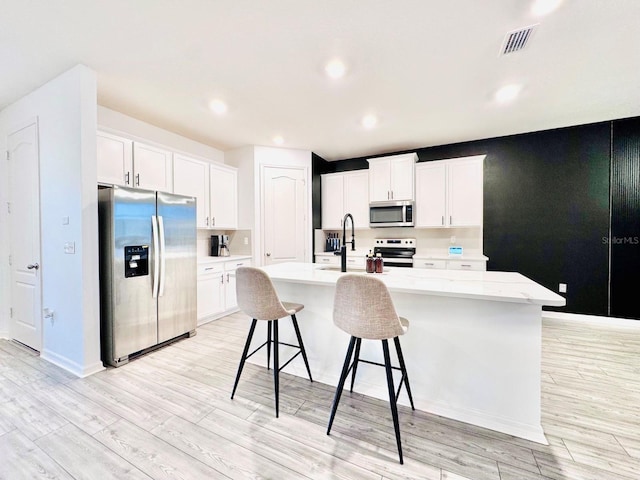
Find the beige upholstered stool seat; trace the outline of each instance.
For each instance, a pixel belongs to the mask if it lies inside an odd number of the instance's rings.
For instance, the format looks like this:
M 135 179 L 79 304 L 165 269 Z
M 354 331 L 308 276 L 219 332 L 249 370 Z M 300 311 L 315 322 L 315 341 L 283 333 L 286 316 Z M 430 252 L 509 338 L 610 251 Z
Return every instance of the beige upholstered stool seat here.
M 279 416 L 279 371 L 295 358 L 298 354 L 302 355 L 310 380 L 312 379 L 307 357 L 297 321 L 296 314 L 304 308 L 303 304 L 288 302 L 281 302 L 267 273 L 256 267 L 239 267 L 236 271 L 236 294 L 239 308 L 253 319 L 247 338 L 231 395 L 231 400 L 234 397 L 246 359 L 265 346 L 267 347 L 267 369 L 270 368 L 271 345 L 273 344 L 273 357 L 275 404 L 276 417 Z M 297 340 L 299 345 L 294 345 L 279 341 L 278 334 L 278 320 L 287 316 L 291 317 Z M 267 340 L 252 352 L 248 353 L 256 325 L 258 320 L 267 321 Z M 298 352 L 280 367 L 279 358 L 279 347 L 281 343 L 290 347 L 299 348 Z
M 334 301 L 333 318 L 334 324 L 351 336 L 341 375 L 335 394 L 328 426 L 327 435 L 330 432 L 347 376 L 351 373 L 351 392 L 353 389 L 358 362 L 385 366 L 389 398 L 400 462 L 403 463 L 403 459 L 397 408 L 397 398 L 404 383 L 413 410 L 414 408 L 410 385 L 398 336 L 408 332 L 409 321 L 397 315 L 392 299 L 386 286 L 381 280 L 372 275 L 352 274 L 344 274 L 337 280 Z M 385 364 L 360 359 L 359 354 L 362 339 L 381 340 Z M 393 338 L 400 367 L 391 366 L 388 341 Z M 392 373 L 393 369 L 400 370 L 403 374 L 396 394 Z

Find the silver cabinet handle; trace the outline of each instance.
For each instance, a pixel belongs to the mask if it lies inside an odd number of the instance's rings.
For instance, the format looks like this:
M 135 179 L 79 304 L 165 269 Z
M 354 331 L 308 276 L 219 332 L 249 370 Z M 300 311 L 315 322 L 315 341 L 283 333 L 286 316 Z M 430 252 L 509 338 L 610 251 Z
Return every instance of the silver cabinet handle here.
M 425 262 L 424 265 L 429 266 L 434 266 L 434 263 L 431 263 Z
M 212 217 L 211 224 L 211 226 L 215 226 L 215 217 Z
M 221 284 L 224 284 L 224 274 L 222 274 L 221 277 Z
M 266 253 L 266 256 L 269 257 L 271 256 L 271 253 Z
M 230 275 L 228 272 L 227 275 L 226 273 L 227 283 L 229 283 L 229 279 Z
M 35 264 L 31 264 L 27 265 L 27 269 L 31 270 L 33 269 L 38 270 L 39 268 L 39 264 L 37 263 L 33 263 Z
M 140 175 L 139 173 L 135 175 L 136 179 L 136 186 L 139 186 L 140 184 Z
M 207 271 L 212 270 L 215 268 L 213 267 L 206 267 L 204 270 Z
M 443 227 L 445 223 L 444 222 L 444 214 L 442 217 L 442 225 Z
M 453 225 L 452 218 L 452 216 L 450 216 L 450 220 L 449 224 L 452 225 Z
M 469 268 L 472 266 L 469 264 L 461 264 L 461 267 Z
M 126 172 L 125 177 L 125 183 L 126 185 L 130 185 L 130 172 Z
M 206 225 L 209 226 L 209 218 L 207 215 L 206 220 Z

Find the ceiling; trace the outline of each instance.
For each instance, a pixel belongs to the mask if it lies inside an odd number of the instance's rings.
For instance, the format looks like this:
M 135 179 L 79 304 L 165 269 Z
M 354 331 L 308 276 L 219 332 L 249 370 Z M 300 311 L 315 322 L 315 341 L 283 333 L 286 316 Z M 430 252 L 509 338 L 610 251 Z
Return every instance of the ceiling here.
M 564 0 L 554 12 L 538 17 L 531 12 L 533 0 L 181 0 L 4 0 L 0 16 L 0 109 L 80 62 L 97 71 L 99 104 L 222 150 L 248 145 L 273 145 L 274 135 L 283 136 L 283 147 L 311 150 L 328 161 L 640 115 L 640 0 Z M 506 32 L 539 23 L 525 50 L 503 56 L 498 55 Z M 514 83 L 522 86 L 519 98 L 502 105 L 493 98 L 498 87 Z M 327 77 L 324 70 L 326 62 L 339 56 L 347 65 L 346 75 L 338 81 Z M 229 105 L 226 115 L 216 115 L 207 106 L 216 97 Z M 375 128 L 365 129 L 360 122 L 365 114 L 375 114 L 379 120 Z

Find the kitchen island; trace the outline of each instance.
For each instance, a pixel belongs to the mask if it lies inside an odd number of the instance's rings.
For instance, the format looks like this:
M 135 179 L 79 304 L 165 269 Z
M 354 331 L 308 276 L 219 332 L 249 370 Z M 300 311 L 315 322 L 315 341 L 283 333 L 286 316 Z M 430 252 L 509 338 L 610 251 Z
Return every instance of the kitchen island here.
M 383 274 L 371 274 L 384 281 L 391 293 L 398 314 L 410 320 L 410 328 L 401 341 L 416 408 L 428 412 L 542 443 L 547 443 L 541 425 L 541 327 L 542 305 L 564 306 L 565 299 L 518 273 L 504 272 L 429 270 L 402 268 L 386 268 Z M 333 325 L 332 312 L 336 280 L 344 273 L 322 265 L 302 263 L 284 263 L 264 267 L 282 299 L 302 303 L 306 308 L 297 315 L 314 380 L 333 385 L 337 384 L 350 336 Z M 382 399 L 388 399 L 384 369 L 362 363 L 358 367 L 354 391 Z M 382 351 L 380 341 L 363 341 L 360 358 L 382 362 Z M 295 335 L 288 322 L 282 321 L 279 340 L 295 344 Z M 306 378 L 304 364 L 295 360 L 283 370 Z M 403 388 L 397 403 L 409 405 Z M 281 359 L 287 359 L 287 347 L 282 346 Z M 256 334 L 254 346 L 265 340 Z

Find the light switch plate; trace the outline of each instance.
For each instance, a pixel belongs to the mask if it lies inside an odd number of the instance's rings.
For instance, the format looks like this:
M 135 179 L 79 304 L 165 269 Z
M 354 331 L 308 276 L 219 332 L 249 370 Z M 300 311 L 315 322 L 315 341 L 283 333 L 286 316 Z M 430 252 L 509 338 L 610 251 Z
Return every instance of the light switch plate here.
M 64 245 L 64 253 L 67 254 L 75 254 L 75 242 L 66 242 Z

